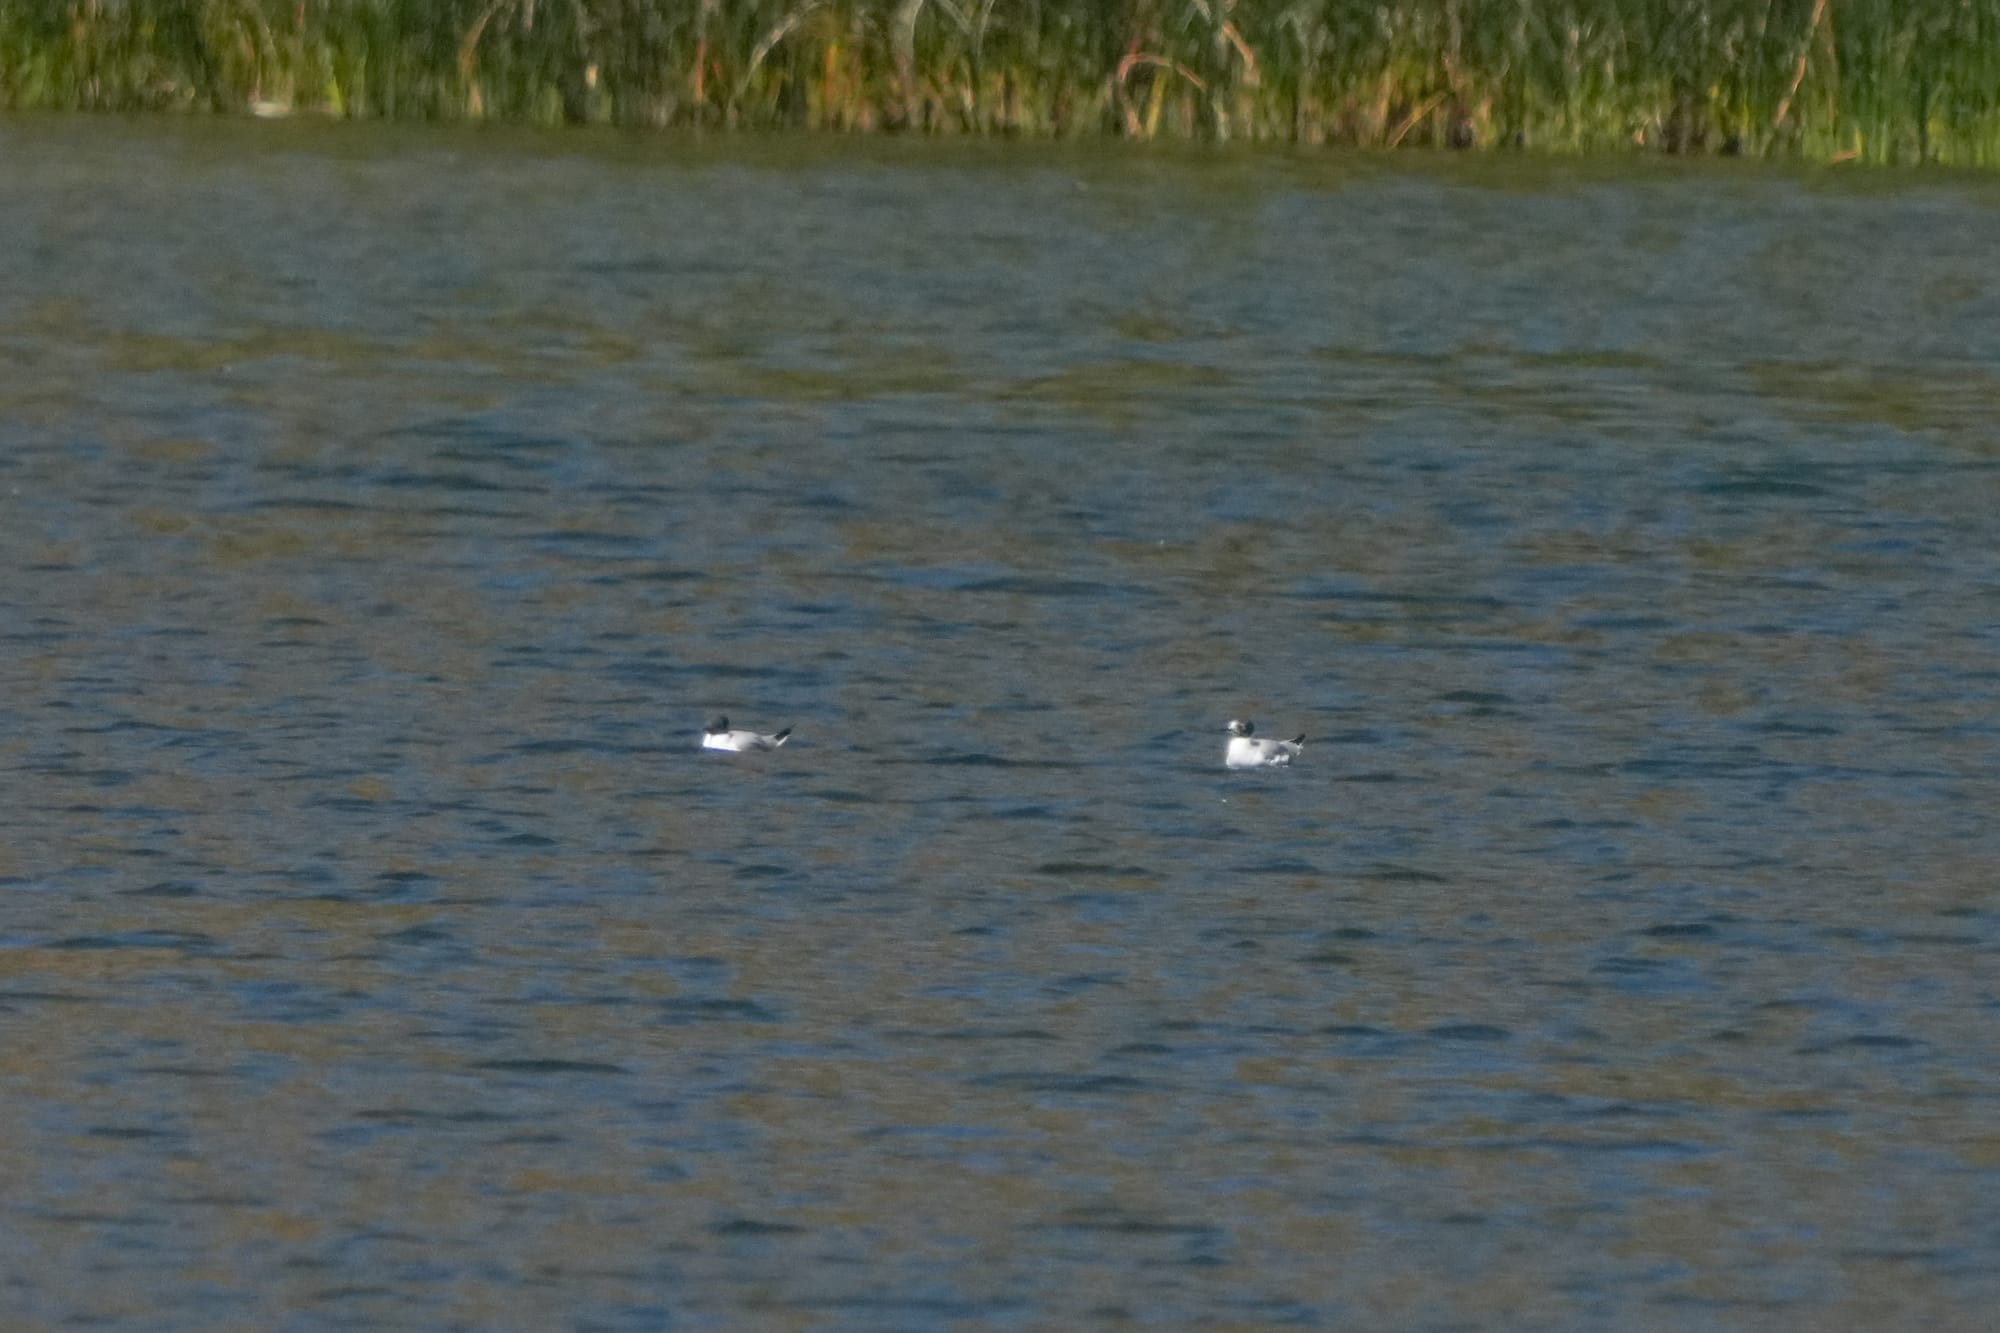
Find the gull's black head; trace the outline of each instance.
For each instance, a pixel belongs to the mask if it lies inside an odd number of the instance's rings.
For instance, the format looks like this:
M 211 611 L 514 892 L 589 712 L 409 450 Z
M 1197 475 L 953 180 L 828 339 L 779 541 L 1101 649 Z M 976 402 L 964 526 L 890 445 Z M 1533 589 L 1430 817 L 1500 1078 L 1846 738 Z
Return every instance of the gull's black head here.
M 722 715 L 717 715 L 707 724 L 706 733 L 711 735 L 725 732 L 729 730 L 729 723 L 727 717 Z
M 1233 720 L 1228 723 L 1227 730 L 1232 736 L 1243 737 L 1251 736 L 1254 730 L 1254 726 L 1251 722 L 1239 720 Z

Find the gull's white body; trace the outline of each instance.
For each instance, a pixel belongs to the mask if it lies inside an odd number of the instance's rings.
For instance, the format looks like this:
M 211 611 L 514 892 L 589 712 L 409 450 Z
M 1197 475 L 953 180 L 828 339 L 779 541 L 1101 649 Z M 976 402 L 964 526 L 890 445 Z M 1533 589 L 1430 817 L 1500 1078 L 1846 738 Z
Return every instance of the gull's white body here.
M 769 751 L 782 746 L 791 734 L 792 728 L 787 727 L 777 733 L 766 735 L 747 730 L 729 728 L 727 717 L 718 717 L 707 725 L 702 740 L 702 748 L 734 752 Z
M 1288 766 L 1301 751 L 1306 738 L 1304 733 L 1291 740 L 1279 740 L 1254 737 L 1252 723 L 1232 720 L 1227 729 L 1230 736 L 1225 753 L 1225 766 L 1232 769 Z

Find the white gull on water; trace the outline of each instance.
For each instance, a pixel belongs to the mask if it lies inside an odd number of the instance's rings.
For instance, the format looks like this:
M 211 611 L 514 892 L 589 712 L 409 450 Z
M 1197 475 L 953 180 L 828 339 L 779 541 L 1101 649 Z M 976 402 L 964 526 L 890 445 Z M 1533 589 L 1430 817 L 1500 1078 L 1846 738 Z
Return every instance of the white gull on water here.
M 736 752 L 773 750 L 783 745 L 793 730 L 789 726 L 773 734 L 763 734 L 748 730 L 730 728 L 728 718 L 719 715 L 707 724 L 702 741 L 702 748 Z
M 1226 728 L 1230 737 L 1225 752 L 1225 765 L 1231 769 L 1289 765 L 1301 751 L 1306 738 L 1303 733 L 1289 741 L 1253 737 L 1254 725 L 1249 721 L 1231 720 Z

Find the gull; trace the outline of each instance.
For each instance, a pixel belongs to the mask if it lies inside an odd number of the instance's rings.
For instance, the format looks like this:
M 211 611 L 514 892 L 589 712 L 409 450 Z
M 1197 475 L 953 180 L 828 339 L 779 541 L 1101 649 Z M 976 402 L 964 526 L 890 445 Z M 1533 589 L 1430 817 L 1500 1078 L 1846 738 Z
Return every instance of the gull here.
M 718 715 L 707 724 L 702 741 L 702 748 L 736 752 L 773 750 L 783 745 L 793 730 L 789 726 L 773 734 L 766 735 L 747 730 L 731 730 L 727 716 Z
M 1306 738 L 1303 733 L 1291 740 L 1274 740 L 1253 737 L 1254 725 L 1249 721 L 1231 720 L 1226 728 L 1230 737 L 1225 754 L 1225 765 L 1231 769 L 1289 765 L 1300 752 Z

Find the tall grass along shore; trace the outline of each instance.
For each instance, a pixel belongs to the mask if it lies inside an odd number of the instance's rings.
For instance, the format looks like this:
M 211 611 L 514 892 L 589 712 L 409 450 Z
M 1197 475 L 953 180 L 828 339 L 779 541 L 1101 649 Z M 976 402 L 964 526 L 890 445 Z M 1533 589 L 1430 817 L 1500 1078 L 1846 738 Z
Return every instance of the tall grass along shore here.
M 2000 163 L 2000 0 L 1043 0 L 0 0 L 0 105 L 15 109 L 145 109 L 729 129 L 776 128 L 990 135 L 1176 137 L 1378 145 L 1739 153 L 1895 162 Z

